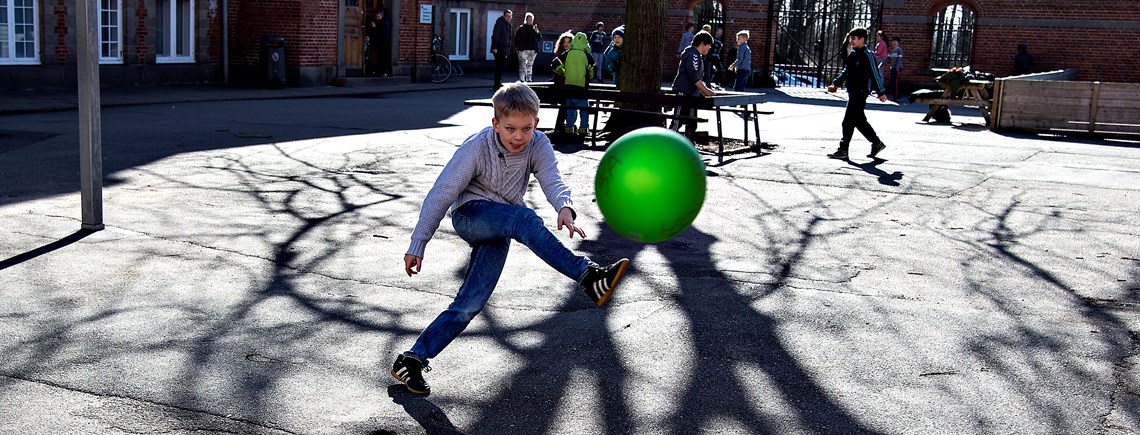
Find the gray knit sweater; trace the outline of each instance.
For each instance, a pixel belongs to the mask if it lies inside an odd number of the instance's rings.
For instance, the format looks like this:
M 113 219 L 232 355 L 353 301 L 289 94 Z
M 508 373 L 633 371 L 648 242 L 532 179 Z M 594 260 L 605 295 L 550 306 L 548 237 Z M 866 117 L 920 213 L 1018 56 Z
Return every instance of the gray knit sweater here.
M 423 257 L 427 242 L 433 237 L 449 207 L 453 209 L 469 201 L 481 199 L 521 206 L 525 206 L 523 198 L 532 172 L 538 181 L 549 203 L 559 212 L 563 207 L 572 207 L 569 188 L 562 181 L 553 149 L 547 136 L 536 130 L 529 145 L 520 153 L 512 154 L 502 145 L 492 126 L 487 128 L 466 139 L 447 164 L 428 193 L 421 208 L 419 219 L 412 233 L 408 254 Z

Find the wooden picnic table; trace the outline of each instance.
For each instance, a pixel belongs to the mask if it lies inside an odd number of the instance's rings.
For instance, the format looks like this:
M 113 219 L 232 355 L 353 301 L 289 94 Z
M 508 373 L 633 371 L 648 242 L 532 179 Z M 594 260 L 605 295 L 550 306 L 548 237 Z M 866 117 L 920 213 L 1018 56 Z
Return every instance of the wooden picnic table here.
M 637 113 L 690 122 L 704 122 L 708 120 L 697 117 L 652 111 L 618 108 L 618 103 L 634 103 L 660 107 L 681 107 L 685 109 L 711 110 L 716 113 L 718 145 L 718 162 L 723 162 L 724 142 L 722 112 L 741 113 L 745 115 L 744 140 L 746 145 L 749 139 L 749 122 L 751 122 L 756 138 L 755 143 L 758 149 L 760 144 L 759 115 L 773 113 L 758 110 L 758 105 L 764 102 L 765 93 L 719 91 L 714 97 L 694 97 L 675 95 L 669 87 L 663 87 L 661 94 L 638 93 L 621 91 L 611 84 L 592 84 L 587 88 L 581 88 L 558 86 L 548 82 L 527 84 L 534 90 L 545 107 L 553 107 L 564 108 L 567 99 L 588 99 L 592 106 L 584 110 L 596 114 L 601 112 L 618 113 Z M 594 130 L 597 131 L 598 116 L 594 116 Z M 611 103 L 613 107 L 602 107 L 598 103 Z M 468 105 L 482 105 L 482 103 L 467 101 Z M 692 141 L 692 132 L 687 129 L 686 132 Z
M 976 106 L 989 126 L 991 122 L 991 107 L 988 89 L 994 84 L 990 81 L 970 80 L 961 82 L 957 87 L 957 93 L 952 85 L 948 83 L 938 82 L 943 91 L 937 98 L 915 98 L 915 103 L 930 104 L 930 109 L 922 120 L 925 122 L 929 121 L 937 111 L 950 105 L 967 106 Z

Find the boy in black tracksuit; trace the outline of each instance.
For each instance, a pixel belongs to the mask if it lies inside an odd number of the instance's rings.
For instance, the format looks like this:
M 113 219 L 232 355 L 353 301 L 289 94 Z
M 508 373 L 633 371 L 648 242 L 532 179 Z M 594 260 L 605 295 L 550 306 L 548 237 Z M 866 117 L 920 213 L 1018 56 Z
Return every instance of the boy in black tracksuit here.
M 885 147 L 868 121 L 865 114 L 866 99 L 870 94 L 870 88 L 873 87 L 882 103 L 887 100 L 885 87 L 872 53 L 866 49 L 867 30 L 863 28 L 855 28 L 848 33 L 848 41 L 854 49 L 848 54 L 845 67 L 828 88 L 828 92 L 835 92 L 838 87 L 846 82 L 849 97 L 842 125 L 842 137 L 838 150 L 827 157 L 844 160 L 848 159 L 848 149 L 854 130 L 858 129 L 872 144 L 871 153 L 867 156 L 874 159 Z

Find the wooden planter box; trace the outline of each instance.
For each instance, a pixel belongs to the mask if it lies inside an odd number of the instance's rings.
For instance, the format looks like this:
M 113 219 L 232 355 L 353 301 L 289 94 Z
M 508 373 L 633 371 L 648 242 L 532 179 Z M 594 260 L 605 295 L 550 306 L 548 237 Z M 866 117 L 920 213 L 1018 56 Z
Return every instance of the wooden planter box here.
M 1069 81 L 1060 81 L 1075 76 L 1075 71 L 1067 70 L 1062 72 L 1047 73 L 998 79 L 994 89 L 992 130 L 1083 135 L 1140 139 L 1140 84 Z

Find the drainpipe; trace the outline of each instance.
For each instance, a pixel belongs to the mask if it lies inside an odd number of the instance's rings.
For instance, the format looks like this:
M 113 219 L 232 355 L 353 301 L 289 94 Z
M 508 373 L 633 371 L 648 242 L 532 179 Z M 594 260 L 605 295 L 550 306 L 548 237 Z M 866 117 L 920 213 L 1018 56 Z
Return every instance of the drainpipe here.
M 767 22 L 765 38 L 767 42 L 767 48 L 763 65 L 765 69 L 763 73 L 765 77 L 770 77 L 772 72 L 772 67 L 774 47 L 777 37 L 772 33 L 773 25 L 773 21 L 777 18 L 778 12 L 775 10 L 776 6 L 776 0 L 771 0 L 769 1 Z
M 222 43 L 223 69 L 223 83 L 228 85 L 230 82 L 229 48 L 228 15 L 228 0 L 222 0 L 222 23 L 223 31 L 222 35 L 223 39 Z

